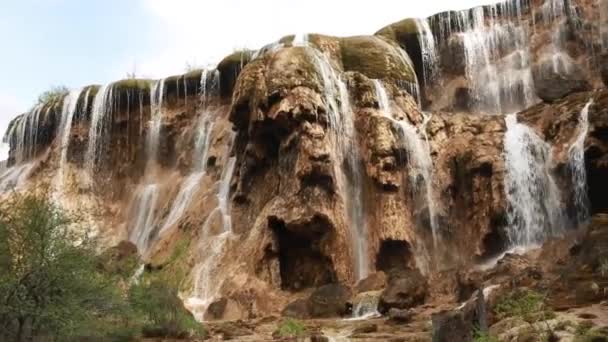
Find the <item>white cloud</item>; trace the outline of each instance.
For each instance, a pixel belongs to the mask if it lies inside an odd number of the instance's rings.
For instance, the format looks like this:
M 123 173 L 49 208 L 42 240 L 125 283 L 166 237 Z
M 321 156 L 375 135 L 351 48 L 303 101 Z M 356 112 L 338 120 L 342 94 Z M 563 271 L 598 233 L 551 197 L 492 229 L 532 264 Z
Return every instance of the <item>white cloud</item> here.
M 316 0 L 296 1 L 274 0 L 232 0 L 212 1 L 190 0 L 141 0 L 144 8 L 158 19 L 158 50 L 155 55 L 144 59 L 137 67 L 145 75 L 157 78 L 171 74 L 183 72 L 186 62 L 195 62 L 201 66 L 214 65 L 235 49 L 246 47 L 255 49 L 272 42 L 285 35 L 296 33 L 320 33 L 341 36 L 371 34 L 390 23 L 410 17 L 425 17 L 438 12 L 453 9 L 461 9 L 495 1 L 481 0 L 460 0 L 456 6 L 453 0 L 398 1 L 392 0 Z

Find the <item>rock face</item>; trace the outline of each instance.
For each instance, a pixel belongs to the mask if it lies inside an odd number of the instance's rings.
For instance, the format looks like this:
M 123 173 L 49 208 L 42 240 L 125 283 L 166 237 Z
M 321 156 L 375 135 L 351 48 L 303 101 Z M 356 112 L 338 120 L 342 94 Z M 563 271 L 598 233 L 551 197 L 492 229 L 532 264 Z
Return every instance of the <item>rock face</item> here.
M 517 271 L 520 283 L 535 283 L 538 269 L 510 256 L 486 275 L 471 271 L 516 247 L 513 236 L 524 220 L 536 228 L 545 217 L 515 217 L 509 187 L 512 167 L 505 158 L 506 114 L 517 112 L 516 121 L 528 128 L 527 135 L 543 143 L 522 146 L 531 175 L 540 178 L 521 185 L 521 192 L 545 193 L 534 184 L 548 184 L 561 191 L 553 206 L 563 220 L 539 234 L 541 240 L 577 230 L 581 205 L 587 205 L 591 215 L 608 209 L 606 176 L 608 161 L 608 92 L 601 84 L 606 81 L 606 60 L 589 47 L 599 46 L 596 4 L 574 0 L 573 6 L 548 14 L 542 1 L 511 1 L 464 11 L 440 13 L 425 20 L 407 19 L 383 28 L 374 35 L 341 38 L 321 35 L 288 36 L 255 52 L 242 50 L 224 58 L 214 70 L 200 70 L 160 80 L 122 80 L 105 87 L 84 87 L 71 113 L 64 100 L 45 104 L 13 120 L 6 138 L 11 146 L 8 171 L 0 177 L 0 191 L 49 185 L 64 206 L 91 209 L 91 220 L 107 248 L 130 239 L 152 271 L 179 274 L 188 307 L 201 319 L 250 319 L 273 314 L 305 318 L 344 316 L 353 293 L 383 290 L 378 310 L 404 320 L 421 304 L 463 301 L 491 277 L 502 280 Z M 446 316 L 441 335 L 464 339 L 460 317 Z M 92 137 L 102 142 L 99 153 L 92 158 L 87 152 Z M 587 187 L 576 187 L 583 169 Z M 575 169 L 573 150 L 582 151 Z M 583 108 L 587 108 L 587 121 L 582 119 Z

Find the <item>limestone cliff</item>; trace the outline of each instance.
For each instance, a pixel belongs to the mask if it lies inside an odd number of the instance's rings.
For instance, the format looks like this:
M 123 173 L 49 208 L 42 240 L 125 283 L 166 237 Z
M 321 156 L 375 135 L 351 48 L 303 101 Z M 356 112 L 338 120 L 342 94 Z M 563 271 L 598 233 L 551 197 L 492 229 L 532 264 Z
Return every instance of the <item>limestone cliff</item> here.
M 69 208 L 84 209 L 107 248 L 127 239 L 136 245 L 149 272 L 173 272 L 182 278 L 182 292 L 188 306 L 201 316 L 213 301 L 208 318 L 254 318 L 277 313 L 325 285 L 367 286 L 382 272 L 392 279 L 417 279 L 428 284 L 412 303 L 460 302 L 470 285 L 460 278 L 463 272 L 494 261 L 507 251 L 529 248 L 581 228 L 591 215 L 607 210 L 604 176 L 608 167 L 608 91 L 605 86 L 607 44 L 602 41 L 605 24 L 597 3 L 590 1 L 521 0 L 456 12 L 444 12 L 426 19 L 407 19 L 383 28 L 373 35 L 341 38 L 316 34 L 287 36 L 259 50 L 237 52 L 223 59 L 214 70 L 200 70 L 159 80 L 122 80 L 103 87 L 87 86 L 56 102 L 42 104 L 13 120 L 5 138 L 10 144 L 9 168 L 0 178 L 0 191 L 48 186 L 50 195 Z M 383 303 L 396 308 L 398 304 L 386 297 Z

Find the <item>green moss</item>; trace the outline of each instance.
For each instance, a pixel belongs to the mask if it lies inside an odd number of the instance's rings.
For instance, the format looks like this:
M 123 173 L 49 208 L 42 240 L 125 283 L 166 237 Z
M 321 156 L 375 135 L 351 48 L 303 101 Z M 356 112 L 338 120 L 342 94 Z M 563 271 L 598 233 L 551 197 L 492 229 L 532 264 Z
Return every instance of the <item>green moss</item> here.
M 117 81 L 113 83 L 114 89 L 118 91 L 136 90 L 145 91 L 149 91 L 151 87 L 155 80 L 147 79 L 125 79 L 123 80 Z
M 166 83 L 170 82 L 174 82 L 178 81 L 183 82 L 184 80 L 189 83 L 193 81 L 198 82 L 200 82 L 201 74 L 202 76 L 203 69 L 196 69 L 188 72 L 184 74 L 176 75 L 171 76 L 166 78 L 165 81 Z
M 345 37 L 341 41 L 341 48 L 342 62 L 345 71 L 356 71 L 374 79 L 386 79 L 394 82 L 405 81 L 412 83 L 416 81 L 416 76 L 412 65 L 406 52 L 391 44 L 386 41 L 374 36 Z
M 292 338 L 301 337 L 305 334 L 306 330 L 305 326 L 299 321 L 292 319 L 286 319 L 281 321 L 278 326 L 274 334 L 284 338 Z

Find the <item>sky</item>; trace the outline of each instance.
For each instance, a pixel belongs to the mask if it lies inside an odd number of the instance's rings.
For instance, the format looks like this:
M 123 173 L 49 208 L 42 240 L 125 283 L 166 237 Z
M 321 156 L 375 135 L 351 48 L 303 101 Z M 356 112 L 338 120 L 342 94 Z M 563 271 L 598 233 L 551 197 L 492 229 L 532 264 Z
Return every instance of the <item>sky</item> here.
M 187 65 L 201 67 L 214 66 L 225 56 L 240 48 L 256 49 L 289 34 L 298 33 L 320 33 L 339 36 L 371 34 L 390 23 L 411 17 L 424 17 L 446 10 L 455 10 L 495 2 L 491 0 L 290 0 L 50 0 L 0 0 L 0 41 L 2 45 L 0 56 L 0 133 L 4 134 L 9 121 L 15 116 L 30 109 L 40 93 L 59 85 L 76 88 L 91 84 L 102 84 L 125 78 L 128 73 L 134 73 L 139 77 L 160 78 L 184 72 Z M 7 146 L 0 146 L 0 161 L 6 158 Z

